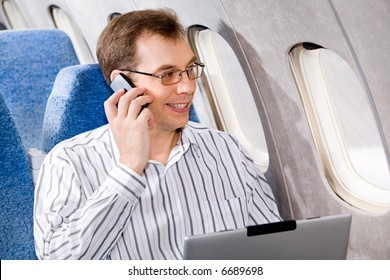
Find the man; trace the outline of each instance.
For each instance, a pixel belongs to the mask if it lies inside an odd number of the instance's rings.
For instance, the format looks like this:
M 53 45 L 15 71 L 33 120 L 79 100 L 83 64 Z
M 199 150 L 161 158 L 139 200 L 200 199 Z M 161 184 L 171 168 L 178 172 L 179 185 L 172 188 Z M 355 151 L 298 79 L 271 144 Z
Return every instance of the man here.
M 174 13 L 169 10 L 145 10 L 125 14 L 111 21 L 98 38 L 97 56 L 105 78 L 110 83 L 120 72 L 130 79 L 134 88 L 128 91 L 118 90 L 104 104 L 109 124 L 60 143 L 46 157 L 36 189 L 35 216 L 35 235 L 37 256 L 41 259 L 182 259 L 184 236 L 241 228 L 251 224 L 267 223 L 281 220 L 272 192 L 264 177 L 235 138 L 224 132 L 216 131 L 188 121 L 190 105 L 193 99 L 196 86 L 196 80 L 202 73 L 204 65 L 196 58 L 185 38 L 185 32 Z

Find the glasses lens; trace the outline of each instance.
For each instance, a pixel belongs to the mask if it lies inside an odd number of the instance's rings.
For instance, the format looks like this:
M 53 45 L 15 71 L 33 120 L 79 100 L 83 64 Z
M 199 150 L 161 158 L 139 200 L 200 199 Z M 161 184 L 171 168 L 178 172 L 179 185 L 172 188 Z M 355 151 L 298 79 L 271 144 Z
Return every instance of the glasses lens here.
M 184 71 L 185 72 L 187 73 L 189 79 L 195 79 L 199 78 L 202 74 L 204 65 L 201 65 L 195 64 L 183 71 L 179 70 L 176 70 L 165 73 L 161 76 L 161 80 L 163 85 L 170 85 L 178 83 L 181 79 Z
M 162 84 L 167 85 L 169 85 L 174 84 L 179 82 L 181 78 L 181 71 L 179 70 L 174 70 L 176 71 L 171 71 L 166 73 L 162 75 L 161 80 L 162 80 Z
M 190 79 L 195 79 L 199 76 L 197 76 L 198 74 L 198 68 L 196 64 L 192 65 L 192 66 L 188 68 L 187 72 L 189 80 Z

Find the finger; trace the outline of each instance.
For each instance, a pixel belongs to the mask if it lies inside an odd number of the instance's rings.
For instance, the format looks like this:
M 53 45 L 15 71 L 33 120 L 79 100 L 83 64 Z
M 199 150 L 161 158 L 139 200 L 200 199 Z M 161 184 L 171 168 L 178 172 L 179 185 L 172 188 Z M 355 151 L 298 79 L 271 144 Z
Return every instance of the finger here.
M 140 94 L 144 94 L 142 90 L 138 88 L 134 88 L 127 92 L 122 96 L 119 98 L 118 107 L 118 116 L 123 118 L 127 117 L 129 109 L 130 106 L 133 100 L 137 98 Z
M 142 122 L 147 124 L 149 128 L 152 128 L 154 124 L 154 118 L 153 113 L 149 110 L 151 109 L 146 108 L 144 109 L 143 109 L 139 115 L 138 120 L 140 120 Z
M 146 107 L 153 101 L 153 97 L 145 95 L 141 95 L 134 99 L 129 106 L 128 115 L 131 118 L 136 119 L 142 110 L 142 109 Z
M 113 93 L 104 103 L 104 108 L 107 119 L 109 122 L 116 117 L 118 113 L 117 106 L 116 106 L 119 101 L 120 97 L 124 95 L 126 90 L 122 89 L 117 92 Z

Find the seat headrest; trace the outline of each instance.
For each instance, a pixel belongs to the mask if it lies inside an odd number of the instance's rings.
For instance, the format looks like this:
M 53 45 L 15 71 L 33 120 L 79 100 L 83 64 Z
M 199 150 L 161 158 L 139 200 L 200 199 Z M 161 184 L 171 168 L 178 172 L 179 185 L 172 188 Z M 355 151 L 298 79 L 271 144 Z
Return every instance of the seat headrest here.
M 52 92 L 47 103 L 42 132 L 41 148 L 46 152 L 50 151 L 56 144 L 83 132 L 91 130 L 107 123 L 103 105 L 105 100 L 113 93 L 105 81 L 98 64 L 86 64 L 67 67 L 61 70 L 58 74 L 54 84 Z
M 54 29 L 34 30 L 20 30 L 4 31 L 0 32 L 0 92 L 2 93 L 13 118 L 18 129 L 23 142 L 26 148 L 34 147 L 39 149 L 41 130 L 46 103 L 57 74 L 62 68 L 79 63 L 71 42 L 69 38 L 64 32 Z

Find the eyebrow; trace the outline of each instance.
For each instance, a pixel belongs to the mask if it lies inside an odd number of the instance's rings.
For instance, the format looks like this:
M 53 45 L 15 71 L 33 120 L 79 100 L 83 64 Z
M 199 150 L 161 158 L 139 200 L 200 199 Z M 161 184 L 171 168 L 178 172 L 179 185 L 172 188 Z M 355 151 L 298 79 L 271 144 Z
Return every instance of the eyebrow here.
M 166 64 L 161 66 L 155 71 L 154 72 L 154 73 L 175 68 L 179 68 L 175 65 Z M 187 63 L 187 67 L 194 63 L 195 61 L 196 63 L 197 57 L 195 56 L 193 56 L 191 60 Z

